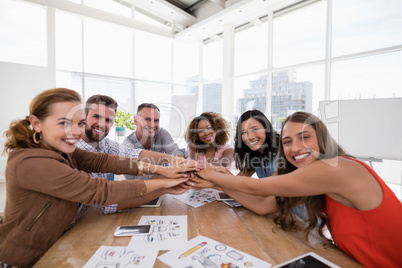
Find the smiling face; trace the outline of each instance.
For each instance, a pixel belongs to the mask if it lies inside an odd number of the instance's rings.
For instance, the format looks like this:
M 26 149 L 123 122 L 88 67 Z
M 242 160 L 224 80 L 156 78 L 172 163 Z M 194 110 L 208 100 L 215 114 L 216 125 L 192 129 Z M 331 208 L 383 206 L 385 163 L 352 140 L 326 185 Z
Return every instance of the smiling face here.
M 34 116 L 31 116 L 31 123 L 35 131 L 42 134 L 43 137 L 41 142 L 44 147 L 48 148 L 61 153 L 71 153 L 75 150 L 77 142 L 81 139 L 84 133 L 85 125 L 85 111 L 82 103 L 78 102 L 58 102 L 50 105 L 49 109 L 51 114 L 41 121 Z
M 200 140 L 200 141 L 206 144 L 212 144 L 215 140 L 216 135 L 215 131 L 212 127 L 210 123 L 206 120 L 201 120 L 198 122 L 197 133 Z
M 88 143 L 95 142 L 99 142 L 103 140 L 108 134 L 110 130 L 113 125 L 115 116 L 116 115 L 115 110 L 104 105 L 100 104 L 91 104 L 88 111 L 87 118 L 87 123 L 85 129 L 85 136 L 82 138 Z
M 241 137 L 243 142 L 253 151 L 257 151 L 257 150 L 262 154 L 264 150 L 263 144 L 264 146 L 266 139 L 266 131 L 263 125 L 257 120 L 253 118 L 249 118 L 241 123 Z
M 282 133 L 282 142 L 284 154 L 287 160 L 293 165 L 297 168 L 307 165 L 317 160 L 319 156 L 320 151 L 316 132 L 314 128 L 309 125 L 301 123 L 291 122 L 289 120 L 283 128 Z
M 137 128 L 136 131 L 138 140 L 146 139 L 150 139 L 151 138 L 156 134 L 159 129 L 160 113 L 158 109 L 146 107 L 144 107 L 134 118 L 134 122 Z

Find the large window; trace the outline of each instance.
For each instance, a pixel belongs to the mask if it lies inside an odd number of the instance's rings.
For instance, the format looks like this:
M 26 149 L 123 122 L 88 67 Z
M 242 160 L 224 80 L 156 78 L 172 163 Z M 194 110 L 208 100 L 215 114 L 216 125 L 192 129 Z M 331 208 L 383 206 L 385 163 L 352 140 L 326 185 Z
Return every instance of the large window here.
M 174 83 L 183 84 L 191 84 L 199 81 L 199 57 L 200 45 L 198 42 L 190 43 L 188 42 L 174 41 L 173 67 Z
M 118 102 L 119 108 L 124 109 L 130 113 L 134 112 L 133 109 L 133 95 L 132 84 L 131 80 L 127 79 L 113 78 L 105 78 L 101 76 L 88 76 L 84 77 L 76 76 L 75 79 L 84 79 L 83 83 L 85 84 L 85 99 L 97 94 L 110 95 Z
M 372 0 L 368 1 L 362 0 L 356 0 L 352 1 L 344 0 L 333 1 L 333 22 L 332 26 L 333 32 L 333 38 L 332 50 L 333 56 L 337 56 L 393 46 L 402 44 L 402 22 L 401 18 L 402 14 L 402 1 L 396 0 L 390 0 L 385 2 L 381 0 Z
M 402 97 L 402 81 L 395 78 L 399 77 L 402 71 L 402 52 L 393 52 L 395 53 L 390 53 L 336 62 L 332 64 L 331 89 L 331 99 L 364 99 L 387 98 Z
M 326 1 L 318 1 L 318 2 L 285 14 L 279 15 L 274 18 L 273 49 L 273 61 L 274 67 L 280 67 L 318 60 L 322 60 L 325 56 L 326 24 Z
M 203 84 L 203 93 L 202 98 L 203 102 L 202 109 L 203 112 L 211 112 L 222 113 L 222 83 L 205 83 L 207 84 Z
M 127 77 L 132 77 L 132 30 L 127 28 L 108 23 L 90 19 L 84 19 L 84 71 L 90 73 Z
M 332 1 L 329 7 L 326 0 L 308 2 L 252 19 L 248 24 L 234 25 L 234 65 L 230 66 L 223 61 L 225 31 L 210 39 L 185 42 L 89 18 L 59 10 L 55 11 L 56 76 L 57 86 L 69 86 L 86 95 L 87 83 L 77 83 L 74 77 L 78 75 L 101 76 L 106 79 L 126 78 L 137 85 L 137 90 L 130 93 L 136 100 L 147 99 L 158 101 L 160 97 L 166 102 L 166 94 L 185 95 L 197 95 L 200 100 L 198 111 L 214 110 L 218 112 L 222 111 L 222 89 L 226 87 L 228 80 L 223 81 L 223 67 L 233 68 L 234 72 L 234 84 L 233 115 L 237 116 L 249 108 L 261 109 L 267 114 L 271 114 L 273 120 L 297 110 L 316 112 L 320 99 L 389 98 L 402 96 L 401 83 L 397 78 L 402 71 L 402 2 L 397 0 L 388 1 L 386 5 L 380 0 L 367 1 L 357 0 L 352 2 L 344 0 Z M 46 6 L 11 0 L 2 0 L 0 6 L 0 60 L 35 65 L 47 66 L 47 36 L 47 17 Z M 161 19 L 118 1 L 100 0 L 70 0 L 75 3 L 85 5 L 122 16 L 134 18 L 153 25 L 168 28 Z M 266 101 L 271 101 L 271 110 L 267 112 Z M 270 28 L 268 17 L 273 15 L 273 24 Z M 272 59 L 268 58 L 268 52 L 272 49 Z M 303 104 L 296 96 L 304 98 Z M 286 98 L 288 107 L 283 107 Z M 135 106 L 134 101 L 128 101 L 131 105 Z M 137 91 L 144 87 L 146 91 Z
M 218 79 L 222 79 L 223 69 L 223 43 L 222 39 L 215 41 L 203 45 L 203 70 L 202 74 L 203 76 L 203 80 L 208 81 L 216 80 Z
M 324 90 L 325 86 L 324 77 L 324 67 L 321 63 L 320 65 L 309 66 L 294 68 L 284 71 L 274 72 L 272 78 L 271 109 L 271 116 L 273 123 L 297 111 L 304 111 L 312 113 L 317 112 L 319 101 L 324 100 Z
M 172 57 L 172 40 L 169 38 L 159 36 L 141 31 L 136 31 L 135 34 L 134 51 L 135 49 L 134 58 L 134 66 L 135 78 L 153 81 L 172 82 L 171 55 Z M 152 89 L 149 93 L 153 95 Z
M 241 29 L 241 28 L 235 33 L 234 44 L 234 72 L 236 77 L 234 81 L 234 112 L 233 121 L 236 123 L 241 114 L 250 109 L 257 109 L 265 113 L 266 113 L 266 108 L 267 98 L 266 94 L 267 90 L 267 79 L 266 79 L 268 63 L 268 22 L 263 22 L 258 19 L 259 24 L 249 24 L 247 28 Z
M 31 65 L 46 66 L 47 62 L 46 13 L 46 9 L 42 6 L 9 0 L 2 0 L 0 3 L 0 61 L 4 61 Z
M 236 78 L 234 82 L 234 108 L 235 110 L 233 119 L 236 123 L 241 114 L 248 110 L 256 109 L 266 113 L 266 104 L 267 100 L 266 98 L 267 86 L 267 82 L 266 73 L 260 73 L 258 74 L 252 75 Z
M 83 55 L 82 50 L 83 50 L 82 37 L 82 18 L 78 16 L 69 13 L 61 12 L 57 12 L 55 17 L 56 21 L 56 69 L 76 71 L 83 72 L 82 59 Z
M 257 20 L 260 24 L 254 25 L 247 29 L 241 30 L 235 34 L 235 46 L 234 67 L 234 71 L 235 75 L 240 75 L 263 71 L 267 70 L 268 60 L 268 23 L 266 22 L 264 23 L 259 20 Z

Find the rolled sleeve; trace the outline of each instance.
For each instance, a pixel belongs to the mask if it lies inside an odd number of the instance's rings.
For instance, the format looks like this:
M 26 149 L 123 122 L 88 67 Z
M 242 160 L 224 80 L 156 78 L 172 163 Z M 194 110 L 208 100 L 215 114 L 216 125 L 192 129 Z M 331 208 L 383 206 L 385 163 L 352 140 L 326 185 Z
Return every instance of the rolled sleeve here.
M 108 214 L 115 213 L 117 212 L 118 204 L 114 204 L 107 206 L 97 205 L 93 205 L 94 208 L 100 211 L 104 214 Z
M 117 204 L 120 202 L 125 201 L 134 197 L 143 195 L 147 193 L 146 185 L 142 180 L 120 181 L 108 181 L 105 179 L 95 178 L 86 173 L 68 165 L 62 159 L 58 160 L 43 156 L 39 157 L 25 158 L 19 162 L 15 171 L 16 177 L 16 183 L 20 184 L 20 187 L 50 195 L 59 198 L 75 202 L 86 204 L 95 204 L 106 205 Z M 129 167 L 122 168 L 130 162 L 120 161 L 112 161 L 107 164 L 114 171 L 120 171 L 129 170 Z M 40 157 L 41 165 L 37 165 Z M 28 180 L 26 174 L 30 174 Z

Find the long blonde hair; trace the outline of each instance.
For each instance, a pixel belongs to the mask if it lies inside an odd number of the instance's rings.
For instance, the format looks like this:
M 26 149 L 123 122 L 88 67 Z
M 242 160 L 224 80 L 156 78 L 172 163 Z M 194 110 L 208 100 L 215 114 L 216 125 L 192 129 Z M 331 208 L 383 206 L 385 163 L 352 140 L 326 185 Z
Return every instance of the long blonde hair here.
M 31 102 L 29 111 L 30 115 L 34 115 L 41 121 L 45 119 L 50 113 L 49 105 L 60 102 L 81 102 L 81 97 L 76 91 L 64 88 L 55 88 L 46 90 L 37 95 Z M 12 121 L 8 130 L 3 134 L 6 136 L 7 140 L 4 145 L 4 149 L 3 154 L 8 154 L 11 150 L 21 148 L 40 148 L 42 145 L 34 143 L 33 136 L 35 132 L 30 125 L 29 116 L 26 116 L 26 118 Z
M 308 235 L 318 224 L 319 221 L 318 233 L 321 237 L 326 239 L 322 231 L 328 221 L 322 209 L 325 204 L 325 195 L 323 195 L 300 197 L 276 197 L 277 205 L 279 211 L 275 216 L 274 221 L 281 226 L 282 229 L 287 230 L 297 230 L 304 229 L 304 238 L 308 243 Z M 289 122 L 301 123 L 309 125 L 315 130 L 317 137 L 320 153 L 319 159 L 327 159 L 339 156 L 346 156 L 350 157 L 337 143 L 330 135 L 324 123 L 315 115 L 305 112 L 297 112 L 287 117 L 282 126 L 282 133 L 285 125 Z M 279 156 L 278 175 L 293 172 L 296 168 L 285 158 L 282 140 L 282 134 L 281 133 L 279 141 Z M 308 218 L 306 221 L 307 226 L 300 226 L 292 213 L 292 209 L 301 204 L 304 204 Z

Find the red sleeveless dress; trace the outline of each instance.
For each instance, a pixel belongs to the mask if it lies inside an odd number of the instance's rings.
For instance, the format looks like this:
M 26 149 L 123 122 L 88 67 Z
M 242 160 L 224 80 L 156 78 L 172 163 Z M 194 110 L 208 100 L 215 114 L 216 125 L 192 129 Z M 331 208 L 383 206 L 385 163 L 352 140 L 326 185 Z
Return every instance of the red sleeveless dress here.
M 383 192 L 383 201 L 377 208 L 366 211 L 362 211 L 347 207 L 339 203 L 326 195 L 326 212 L 329 222 L 329 226 L 333 240 L 342 250 L 366 267 L 402 267 L 402 204 L 392 191 L 372 169 L 364 163 L 355 159 L 351 159 L 364 165 L 378 181 L 382 188 Z

